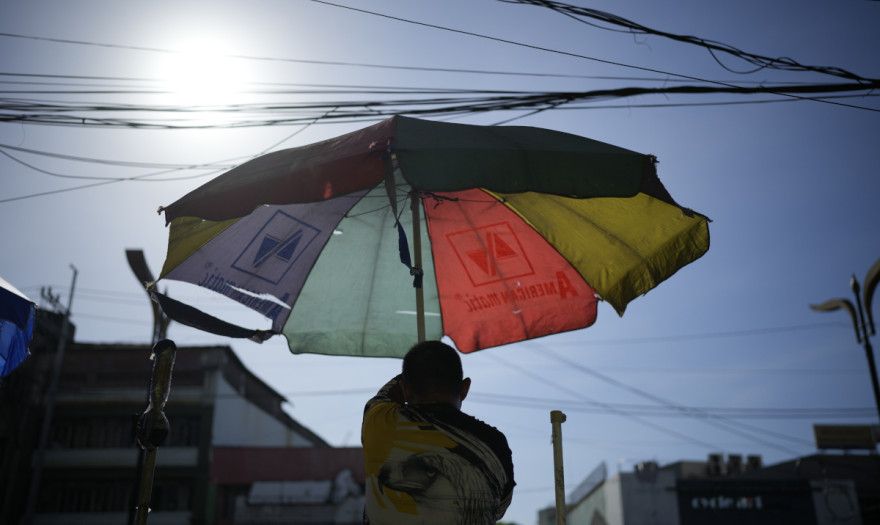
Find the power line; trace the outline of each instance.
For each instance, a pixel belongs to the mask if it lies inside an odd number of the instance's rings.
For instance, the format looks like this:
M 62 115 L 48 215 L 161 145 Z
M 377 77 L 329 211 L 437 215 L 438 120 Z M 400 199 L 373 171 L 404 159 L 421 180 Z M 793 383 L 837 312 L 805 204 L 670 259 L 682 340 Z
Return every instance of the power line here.
M 324 0 L 310 0 L 313 2 L 350 10 L 402 22 L 446 31 L 489 40 L 536 50 L 598 62 L 600 63 L 660 74 L 671 75 L 681 78 L 719 85 L 731 88 L 736 86 L 719 81 L 710 80 L 684 74 L 668 72 L 651 68 L 627 64 L 571 52 L 554 49 L 481 34 L 403 18 L 349 6 L 334 3 Z M 829 101 L 774 91 L 765 91 L 783 96 L 825 103 L 858 109 L 874 111 L 880 111 L 875 109 Z M 873 80 L 871 84 L 877 84 L 879 81 Z
M 304 64 L 370 68 L 396 70 L 491 75 L 534 77 L 588 79 L 596 77 L 585 75 L 546 73 L 538 73 L 491 70 L 395 65 L 338 61 L 330 61 L 273 57 L 233 54 L 220 55 L 226 58 L 260 61 L 299 63 Z M 181 51 L 162 48 L 105 43 L 68 39 L 52 38 L 0 32 L 0 37 L 17 38 L 68 44 L 164 53 L 173 54 L 181 54 Z
M 655 374 L 660 373 L 665 375 L 676 374 L 687 375 L 691 374 L 708 375 L 750 375 L 759 374 L 782 375 L 860 375 L 864 374 L 864 370 L 855 368 L 841 369 L 816 368 L 808 369 L 776 368 L 772 369 L 762 368 L 720 368 L 692 367 L 684 368 L 680 367 L 670 368 L 646 367 L 612 367 L 602 367 L 606 371 L 645 373 Z
M 731 72 L 744 74 L 751 73 L 767 68 L 789 71 L 814 72 L 859 81 L 872 82 L 872 81 L 844 69 L 836 67 L 802 65 L 791 58 L 783 57 L 773 58 L 746 52 L 724 43 L 692 36 L 680 35 L 650 28 L 616 15 L 602 11 L 549 0 L 498 0 L 505 3 L 532 5 L 549 9 L 591 26 L 607 30 L 612 29 L 587 22 L 579 17 L 587 17 L 626 28 L 626 33 L 655 35 L 705 48 L 721 67 Z M 745 72 L 737 72 L 723 64 L 714 53 L 722 52 L 750 63 L 756 67 L 755 71 Z
M 216 167 L 208 166 L 201 167 L 193 166 L 178 167 L 133 177 L 109 177 L 87 176 L 64 174 L 43 169 L 23 161 L 5 151 L 6 147 L 0 146 L 0 154 L 21 165 L 38 172 L 47 175 L 60 178 L 83 180 L 94 180 L 110 182 L 135 181 L 146 182 L 175 182 L 209 176 L 219 171 L 223 171 L 230 168 L 223 167 L 218 170 Z M 149 179 L 148 177 L 179 171 L 193 169 L 210 169 L 210 173 L 162 179 Z
M 524 94 L 501 94 L 490 96 L 467 96 L 381 100 L 327 101 L 199 108 L 191 108 L 183 113 L 213 112 L 218 113 L 237 114 L 245 111 L 278 113 L 289 112 L 305 113 L 333 109 L 333 113 L 319 120 L 323 122 L 361 122 L 399 114 L 419 116 L 434 116 L 532 109 L 549 110 L 579 101 L 595 101 L 649 95 L 706 95 L 719 94 L 746 95 L 762 93 L 778 94 L 789 93 L 815 94 L 864 91 L 880 87 L 880 80 L 868 85 L 858 83 L 838 84 L 789 85 L 771 88 L 765 86 L 745 87 L 674 86 L 662 88 L 633 87 L 572 92 L 536 92 Z M 173 108 L 149 106 L 89 105 L 75 106 L 41 102 L 20 109 L 14 106 L 0 106 L 7 113 L 0 113 L 0 121 L 61 126 L 90 127 L 125 127 L 139 129 L 227 129 L 301 124 L 314 121 L 315 115 L 287 117 L 283 116 L 267 119 L 251 118 L 223 123 L 190 123 L 167 119 L 98 118 L 84 114 L 91 113 L 129 111 L 156 113 L 178 111 Z M 870 111 L 880 112 L 878 109 L 849 105 Z M 795 100 L 805 100 L 799 95 Z
M 733 417 L 749 419 L 810 419 L 825 418 L 844 419 L 856 417 L 871 417 L 876 411 L 872 408 L 775 408 L 693 407 L 697 410 L 704 412 L 706 418 L 714 418 Z M 538 398 L 475 392 L 468 395 L 468 401 L 476 401 L 491 404 L 537 409 L 560 408 L 568 410 L 592 413 L 609 413 L 605 406 L 597 406 L 592 403 L 560 399 Z M 674 407 L 617 403 L 607 403 L 607 405 L 635 414 L 652 417 L 687 417 Z M 797 439 L 797 441 L 807 444 L 812 442 Z M 291 396 L 295 393 L 284 393 Z
M 402 18 L 320 0 L 311 0 L 315 2 L 408 23 L 424 26 L 528 48 L 570 56 L 643 71 L 719 85 L 729 88 L 737 88 L 733 83 L 703 79 L 687 75 L 667 72 L 655 69 L 625 64 L 574 53 L 537 46 L 480 34 Z M 445 68 L 430 68 L 418 66 L 407 66 L 372 64 L 331 61 L 318 61 L 229 54 L 224 56 L 231 58 L 272 61 L 278 61 L 332 65 L 424 70 L 448 72 L 535 76 L 545 76 L 583 78 L 593 78 L 589 76 L 577 75 L 542 74 L 479 70 L 472 70 Z M 152 47 L 102 43 L 78 40 L 51 38 L 0 32 L 0 36 L 48 41 L 61 43 L 176 54 L 180 51 Z M 802 100 L 810 100 L 866 110 L 879 111 L 869 108 L 775 91 L 764 86 L 766 92 Z M 873 84 L 863 86 L 863 89 L 870 89 Z
M 600 414 L 615 413 L 606 408 L 611 407 L 649 417 L 682 417 L 677 411 L 662 407 L 619 403 L 609 403 L 595 404 L 589 402 L 474 392 L 468 395 L 468 401 L 472 402 L 502 406 L 512 406 L 517 408 L 545 410 L 551 408 L 561 408 L 567 411 Z M 855 417 L 870 417 L 876 413 L 874 408 L 742 408 L 720 407 L 700 407 L 711 417 L 723 417 L 732 413 L 741 418 L 754 419 L 851 419 Z M 375 394 L 375 388 L 351 388 L 347 389 L 308 391 L 277 391 L 283 397 L 293 400 L 304 398 L 344 397 L 351 396 L 367 397 Z M 220 393 L 213 396 L 219 398 L 235 398 L 242 397 L 237 393 Z M 81 394 L 92 394 L 88 389 L 77 392 Z M 95 391 L 93 395 L 102 395 L 101 391 Z M 801 440 L 807 445 L 813 442 Z
M 710 332 L 693 334 L 682 334 L 666 336 L 657 336 L 637 338 L 627 338 L 608 340 L 592 340 L 575 344 L 586 346 L 623 344 L 648 344 L 660 342 L 669 342 L 686 340 L 740 337 L 785 332 L 803 331 L 831 327 L 846 327 L 846 323 L 838 322 L 828 322 L 826 323 L 817 323 L 806 325 L 792 325 L 781 327 L 770 327 L 731 331 Z M 576 343 L 563 343 L 562 345 L 570 346 Z
M 101 186 L 109 184 L 130 181 L 144 181 L 148 178 L 178 170 L 168 170 L 129 177 L 102 178 L 98 177 L 65 175 L 45 170 L 24 162 L 11 155 L 0 148 L 0 153 L 14 161 L 38 172 L 52 176 L 64 178 L 100 180 L 97 182 L 77 186 L 40 192 L 26 195 L 0 199 L 0 203 L 3 203 L 62 193 Z M 179 177 L 172 179 L 153 180 L 149 182 L 155 182 L 178 181 L 209 176 L 224 170 L 215 170 L 208 173 L 186 177 Z
M 789 98 L 778 98 L 774 99 L 731 101 L 684 103 L 631 104 L 576 106 L 568 105 L 555 108 L 553 110 L 590 110 L 613 109 L 634 109 L 667 108 L 703 107 L 764 104 L 790 102 L 799 102 L 802 100 Z M 868 94 L 852 95 L 839 95 L 816 97 L 827 100 L 832 99 L 859 98 L 880 97 L 880 95 L 869 93 Z
M 565 387 L 544 377 L 516 365 L 507 360 L 502 360 L 490 354 L 498 362 L 538 381 L 561 391 L 565 392 L 574 397 L 595 405 L 605 407 L 609 412 L 629 419 L 639 424 L 653 429 L 659 432 L 676 437 L 682 440 L 710 450 L 716 450 L 720 448 L 713 445 L 685 434 L 670 429 L 614 407 L 606 403 L 602 403 L 591 399 L 579 392 Z
M 677 411 L 685 416 L 701 420 L 712 426 L 741 436 L 760 444 L 784 451 L 795 452 L 785 447 L 779 446 L 773 443 L 757 437 L 742 429 L 746 428 L 753 432 L 758 432 L 793 441 L 804 442 L 804 440 L 741 423 L 736 423 L 717 416 L 711 417 L 704 411 L 685 406 L 665 399 L 604 375 L 573 361 L 563 358 L 540 343 L 535 343 L 542 348 L 542 355 L 549 356 L 565 364 L 569 367 L 634 394 L 645 398 Z M 714 420 L 719 419 L 723 421 Z
M 69 155 L 14 146 L 0 143 L 0 149 L 4 149 L 65 160 L 101 164 L 115 166 L 139 168 L 168 169 L 180 169 L 184 170 L 197 169 L 210 169 L 217 168 L 230 169 L 237 164 L 221 164 L 217 163 L 201 164 L 180 164 L 113 160 Z M 222 162 L 226 162 L 237 161 L 244 158 L 249 158 L 249 156 L 245 156 L 227 160 Z
M 246 94 L 331 93 L 363 93 L 367 94 L 386 93 L 429 93 L 433 94 L 452 93 L 517 93 L 521 91 L 503 90 L 472 90 L 457 88 L 384 86 L 380 85 L 298 83 L 284 82 L 261 82 L 249 81 L 242 84 L 246 86 L 271 86 L 288 88 L 282 91 L 237 91 Z M 127 83 L 144 82 L 151 84 L 166 84 L 167 80 L 159 78 L 69 75 L 59 74 L 22 73 L 0 72 L 0 77 L 9 77 L 20 78 L 20 80 L 0 80 L 0 85 L 24 85 L 90 87 L 100 87 L 109 88 L 106 84 L 86 84 L 75 81 L 84 80 L 102 80 Z M 638 82 L 649 82 L 666 84 L 688 82 L 688 79 L 661 77 L 616 76 L 604 75 L 576 75 L 578 79 Z M 751 81 L 738 79 L 722 81 L 726 84 L 739 85 L 814 85 L 818 82 Z M 53 82 L 26 80 L 30 78 L 41 78 L 68 80 L 68 82 Z M 309 90 L 293 90 L 293 88 L 312 88 Z M 21 90 L 20 93 L 31 93 L 31 90 Z M 171 93 L 174 91 L 166 90 L 161 93 Z M 57 91 L 61 94 L 70 92 Z

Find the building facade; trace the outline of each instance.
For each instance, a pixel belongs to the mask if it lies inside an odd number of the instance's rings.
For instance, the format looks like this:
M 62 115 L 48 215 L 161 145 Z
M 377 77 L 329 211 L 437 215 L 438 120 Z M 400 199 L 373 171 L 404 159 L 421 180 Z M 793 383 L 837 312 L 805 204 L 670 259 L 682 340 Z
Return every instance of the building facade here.
M 566 520 L 569 525 L 733 525 L 745 523 L 752 525 L 824 525 L 841 524 L 856 525 L 880 523 L 880 456 L 875 454 L 819 454 L 765 467 L 758 456 L 750 456 L 744 463 L 742 456 L 713 454 L 705 461 L 682 461 L 661 467 L 652 461 L 640 464 L 631 472 L 619 472 L 610 477 L 602 464 L 568 496 Z M 555 524 L 555 508 L 539 511 L 539 525 Z
M 348 492 L 363 491 L 363 459 L 361 449 L 336 449 L 288 415 L 281 406 L 287 400 L 246 369 L 228 346 L 178 347 L 172 374 L 170 397 L 164 409 L 170 424 L 170 433 L 157 451 L 149 523 L 157 525 L 259 523 L 235 520 L 237 496 L 246 496 L 262 482 L 297 481 L 328 482 L 347 469 L 351 472 Z M 150 345 L 74 343 L 71 334 L 64 353 L 47 446 L 44 451 L 32 524 L 94 525 L 131 523 L 140 479 L 141 450 L 133 443 L 133 422 L 146 408 L 152 369 Z M 46 391 L 55 357 L 57 316 L 42 311 L 31 347 L 33 353 L 0 387 L 0 523 L 18 524 L 26 512 L 47 398 Z M 233 458 L 259 454 L 269 451 L 279 458 L 294 451 L 304 457 L 321 457 L 334 469 L 301 469 L 305 462 L 286 464 L 289 470 L 251 468 L 246 475 L 234 475 Z

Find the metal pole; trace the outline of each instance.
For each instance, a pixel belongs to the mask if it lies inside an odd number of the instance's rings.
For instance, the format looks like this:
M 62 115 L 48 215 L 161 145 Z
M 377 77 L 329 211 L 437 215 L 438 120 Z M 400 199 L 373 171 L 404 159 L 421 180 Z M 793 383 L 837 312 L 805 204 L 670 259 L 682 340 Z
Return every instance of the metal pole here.
M 127 524 L 134 525 L 138 506 L 138 500 L 141 489 L 140 481 L 143 477 L 144 465 L 147 460 L 145 450 L 136 443 L 136 428 L 138 415 L 134 415 L 132 423 L 132 442 L 138 449 L 138 456 L 135 468 L 135 478 L 134 486 L 129 499 L 128 519 Z M 155 279 L 146 262 L 143 250 L 127 249 L 126 256 L 129 264 L 140 284 L 154 283 Z M 147 298 L 150 302 L 153 313 L 154 322 L 151 343 L 153 347 L 158 341 L 166 338 L 167 330 L 170 320 L 165 316 L 157 302 L 151 299 L 149 291 L 147 291 Z M 145 397 L 148 403 L 150 398 L 149 387 Z
M 55 399 L 57 394 L 59 380 L 67 343 L 67 335 L 69 328 L 69 321 L 78 271 L 71 263 L 70 267 L 73 271 L 73 275 L 67 308 L 64 314 L 49 385 L 45 401 L 45 408 L 38 445 L 37 454 L 34 462 L 33 473 L 25 511 L 22 520 L 22 525 L 30 525 L 33 520 L 45 457 L 54 410 Z
M 135 521 L 136 525 L 145 525 L 147 522 L 147 518 L 150 511 L 150 504 L 156 457 L 156 448 L 145 452 L 144 457 L 144 463 L 142 466 L 142 478 L 138 495 L 138 501 L 136 509 Z
M 880 419 L 880 384 L 878 384 L 878 377 L 872 347 L 869 340 L 869 336 L 868 327 L 866 323 L 860 295 L 860 287 L 857 279 L 853 274 L 850 285 L 855 297 L 858 315 L 858 319 L 853 318 L 856 328 L 857 333 L 863 341 L 871 377 L 875 402 L 878 412 L 878 419 Z
M 139 420 L 137 427 L 137 442 L 146 451 L 141 475 L 135 521 L 136 525 L 146 525 L 152 491 L 157 449 L 163 443 L 169 432 L 169 423 L 164 413 L 164 408 L 170 393 L 171 375 L 176 353 L 176 346 L 173 341 L 165 339 L 158 342 L 154 346 L 151 358 L 154 362 L 150 388 L 150 397 L 149 404 Z
M 566 519 L 564 477 L 561 424 L 566 421 L 566 417 L 564 413 L 557 410 L 551 411 L 552 436 L 554 459 L 555 494 L 556 498 L 556 519 L 557 525 L 565 525 Z
M 414 264 L 416 271 L 422 271 L 421 235 L 420 220 L 420 198 L 418 192 L 413 192 L 411 199 L 412 220 L 413 224 Z M 418 342 L 422 342 L 426 339 L 424 297 L 423 287 L 416 287 L 416 305 Z
M 872 348 L 869 339 L 875 332 L 872 310 L 872 300 L 874 292 L 880 282 L 880 260 L 877 260 L 868 272 L 866 277 L 864 295 L 864 310 L 860 294 L 860 285 L 854 274 L 851 279 L 850 287 L 855 297 L 855 307 L 849 300 L 842 298 L 831 299 L 820 304 L 809 306 L 816 311 L 834 311 L 840 309 L 846 310 L 850 315 L 858 342 L 864 344 L 878 416 L 880 419 L 880 382 L 878 376 Z M 867 323 L 865 313 L 867 311 Z
M 874 395 L 878 411 L 878 419 L 880 419 L 880 385 L 878 385 L 878 377 L 872 348 L 866 336 L 864 342 L 865 350 L 871 375 Z

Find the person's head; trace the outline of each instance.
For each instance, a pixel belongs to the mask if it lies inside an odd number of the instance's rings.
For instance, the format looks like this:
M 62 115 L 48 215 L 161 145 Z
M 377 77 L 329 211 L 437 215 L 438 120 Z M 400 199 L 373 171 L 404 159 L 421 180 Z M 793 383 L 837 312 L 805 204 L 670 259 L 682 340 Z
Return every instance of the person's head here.
M 414 403 L 445 402 L 459 409 L 470 388 L 470 378 L 464 378 L 460 359 L 457 352 L 450 346 L 440 341 L 426 341 L 417 344 L 410 349 L 404 358 L 402 369 L 403 380 L 402 384 L 407 402 Z

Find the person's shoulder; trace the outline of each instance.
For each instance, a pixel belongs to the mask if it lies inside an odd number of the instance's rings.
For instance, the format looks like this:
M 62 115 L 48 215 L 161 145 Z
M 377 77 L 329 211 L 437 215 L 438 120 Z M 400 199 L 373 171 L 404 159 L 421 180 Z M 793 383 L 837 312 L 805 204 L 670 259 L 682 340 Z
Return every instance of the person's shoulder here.
M 507 444 L 506 438 L 500 430 L 493 426 L 450 405 L 443 404 L 432 407 L 431 408 L 435 416 L 458 428 L 469 432 L 479 437 L 484 441 Z
M 483 421 L 478 418 L 464 412 L 460 412 L 462 415 L 470 420 L 474 426 L 481 428 L 485 432 L 491 434 L 495 434 L 506 441 L 504 434 L 497 428 Z

